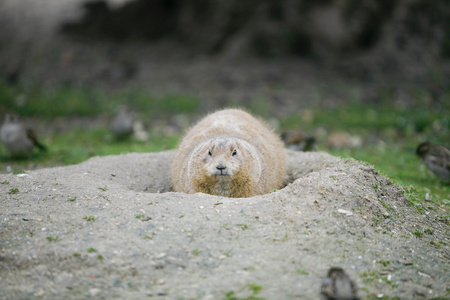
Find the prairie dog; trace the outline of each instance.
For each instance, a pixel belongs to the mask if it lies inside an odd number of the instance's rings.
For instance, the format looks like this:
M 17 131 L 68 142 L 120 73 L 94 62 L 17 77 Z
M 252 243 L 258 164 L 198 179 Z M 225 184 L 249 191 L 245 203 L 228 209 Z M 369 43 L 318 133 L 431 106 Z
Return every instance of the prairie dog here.
M 218 111 L 207 116 L 192 127 L 182 140 L 171 168 L 174 190 L 178 192 L 193 193 L 199 192 L 228 197 L 249 197 L 267 193 L 274 189 L 281 188 L 287 176 L 286 156 L 283 144 L 279 137 L 263 122 L 256 119 L 248 113 L 238 109 L 227 109 Z

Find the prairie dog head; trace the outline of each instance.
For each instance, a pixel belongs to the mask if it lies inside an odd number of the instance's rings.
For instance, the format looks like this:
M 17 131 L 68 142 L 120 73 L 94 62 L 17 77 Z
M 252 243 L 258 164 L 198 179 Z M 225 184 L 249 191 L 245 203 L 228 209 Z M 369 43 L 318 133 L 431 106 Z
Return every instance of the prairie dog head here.
M 259 181 L 261 174 L 261 165 L 259 156 L 254 147 L 247 142 L 239 139 L 226 136 L 222 136 L 202 142 L 195 148 L 191 155 L 188 166 L 188 176 L 195 186 L 200 187 L 200 191 L 218 195 L 227 195 L 228 191 L 236 180 L 242 183 L 254 184 Z

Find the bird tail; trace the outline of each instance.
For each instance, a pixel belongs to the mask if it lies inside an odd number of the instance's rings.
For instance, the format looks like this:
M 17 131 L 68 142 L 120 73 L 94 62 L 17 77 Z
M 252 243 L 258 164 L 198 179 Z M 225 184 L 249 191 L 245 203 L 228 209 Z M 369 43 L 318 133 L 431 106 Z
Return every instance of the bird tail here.
M 46 151 L 47 149 L 47 147 L 38 141 L 36 136 L 32 130 L 27 130 L 27 136 L 33 141 L 34 145 L 40 149 L 42 151 Z
M 42 151 L 47 151 L 47 147 L 38 141 L 36 139 L 35 145 Z

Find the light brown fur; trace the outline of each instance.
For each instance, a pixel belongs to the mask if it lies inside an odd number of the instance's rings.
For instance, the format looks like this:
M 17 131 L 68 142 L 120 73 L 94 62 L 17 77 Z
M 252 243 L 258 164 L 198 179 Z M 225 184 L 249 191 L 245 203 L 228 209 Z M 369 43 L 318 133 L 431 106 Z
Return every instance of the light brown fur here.
M 196 124 L 185 136 L 180 145 L 172 166 L 171 171 L 174 190 L 180 192 L 193 193 L 199 192 L 228 197 L 248 197 L 267 193 L 274 189 L 281 188 L 286 178 L 287 171 L 286 158 L 283 144 L 278 136 L 270 130 L 268 126 L 242 110 L 234 109 L 227 109 L 210 114 Z

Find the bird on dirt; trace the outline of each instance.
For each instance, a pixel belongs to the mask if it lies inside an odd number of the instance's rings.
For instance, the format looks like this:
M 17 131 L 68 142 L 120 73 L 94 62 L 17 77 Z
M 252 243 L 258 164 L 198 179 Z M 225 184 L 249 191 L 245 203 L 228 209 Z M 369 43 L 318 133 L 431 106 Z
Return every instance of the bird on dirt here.
M 127 106 L 123 105 L 119 106 L 109 125 L 109 129 L 113 134 L 116 139 L 124 139 L 130 136 L 134 133 L 134 128 L 136 120 L 136 111 Z
M 32 152 L 35 146 L 41 150 L 46 150 L 46 147 L 38 141 L 36 135 L 31 129 L 26 127 L 19 119 L 18 115 L 14 114 L 7 114 L 1 127 L 0 132 L 0 139 L 10 153 L 13 157 L 30 156 Z
M 298 131 L 294 131 L 290 130 L 289 131 L 282 132 L 281 137 L 285 144 L 287 149 L 293 150 L 296 151 L 311 151 L 315 150 L 316 145 L 316 141 L 315 137 L 306 134 Z
M 320 294 L 320 300 L 359 300 L 357 293 L 357 288 L 356 286 L 342 268 L 337 267 L 333 267 L 329 269 L 329 270 L 326 278 L 322 281 L 322 284 Z
M 421 157 L 426 166 L 440 178 L 446 180 L 450 179 L 450 149 L 444 146 L 436 144 L 429 142 L 424 142 L 419 145 L 416 150 L 416 154 Z

